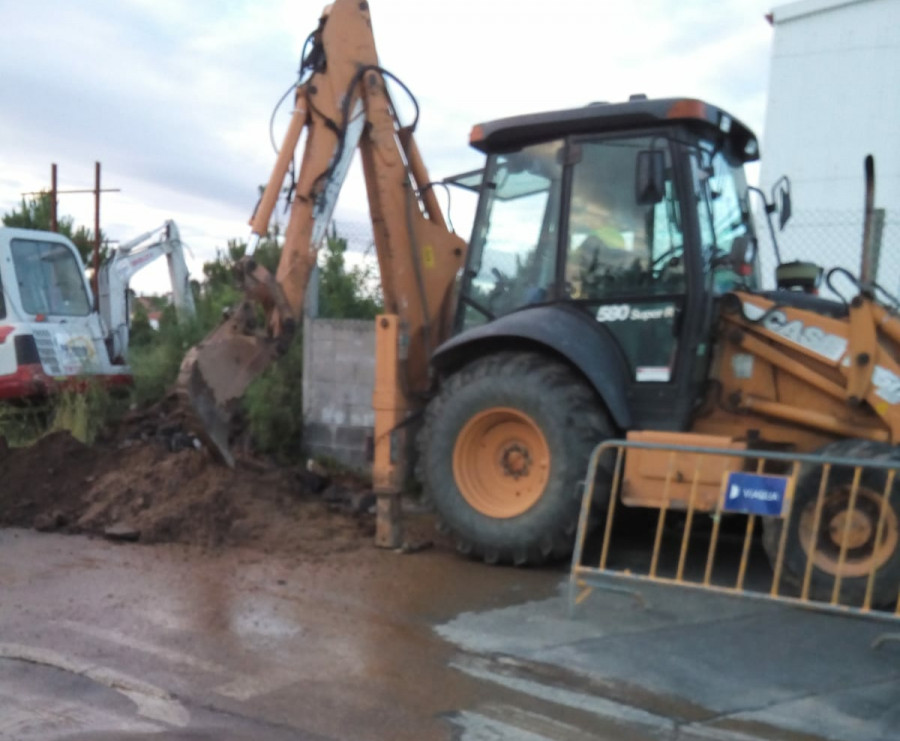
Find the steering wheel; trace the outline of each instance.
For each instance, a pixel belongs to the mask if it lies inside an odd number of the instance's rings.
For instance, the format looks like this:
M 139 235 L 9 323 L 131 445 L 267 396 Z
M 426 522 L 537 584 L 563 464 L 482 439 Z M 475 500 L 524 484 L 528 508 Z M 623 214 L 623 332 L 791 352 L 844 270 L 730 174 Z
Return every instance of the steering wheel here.
M 668 268 L 677 266 L 681 261 L 681 256 L 675 254 L 683 249 L 680 247 L 673 247 L 651 261 L 648 271 L 654 280 L 660 279 L 665 273 Z

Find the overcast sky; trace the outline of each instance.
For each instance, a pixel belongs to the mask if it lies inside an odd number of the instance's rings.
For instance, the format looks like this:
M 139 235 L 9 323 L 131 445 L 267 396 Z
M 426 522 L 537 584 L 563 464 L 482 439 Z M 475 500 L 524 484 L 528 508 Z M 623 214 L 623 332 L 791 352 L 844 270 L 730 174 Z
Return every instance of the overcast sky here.
M 59 165 L 59 189 L 92 187 L 95 160 L 103 164 L 103 186 L 122 189 L 102 197 L 102 229 L 112 239 L 126 240 L 174 218 L 194 255 L 193 271 L 230 238 L 244 238 L 259 184 L 266 182 L 275 155 L 269 142 L 269 119 L 274 105 L 294 79 L 302 43 L 316 24 L 323 4 L 314 0 L 33 0 L 27 3 L 6 1 L 0 10 L 4 32 L 0 52 L 0 213 L 16 208 L 23 192 L 49 187 L 51 161 Z M 768 0 L 369 0 L 381 63 L 410 86 L 422 109 L 417 138 L 433 179 L 480 166 L 480 157 L 466 145 L 472 124 L 513 114 L 625 99 L 631 94 L 702 97 L 729 110 L 762 136 L 772 29 L 763 17 L 773 6 Z M 357 176 L 345 188 L 335 218 L 349 230 L 367 218 L 364 191 Z M 90 195 L 63 195 L 59 210 L 92 227 L 94 206 Z M 135 281 L 138 290 L 166 290 L 162 265 Z M 276 121 L 276 136 L 280 136 L 290 108 L 285 105 Z M 467 235 L 468 223 L 456 223 Z

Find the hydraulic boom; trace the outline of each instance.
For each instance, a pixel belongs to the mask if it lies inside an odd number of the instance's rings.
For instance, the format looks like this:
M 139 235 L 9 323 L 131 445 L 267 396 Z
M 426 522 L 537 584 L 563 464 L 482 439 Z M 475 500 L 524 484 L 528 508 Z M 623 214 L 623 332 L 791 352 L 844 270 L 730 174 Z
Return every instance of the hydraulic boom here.
M 230 318 L 186 356 L 179 377 L 179 390 L 194 415 L 197 428 L 226 463 L 233 463 L 228 447 L 228 431 L 233 405 L 249 384 L 289 343 L 301 319 L 306 287 L 354 153 L 360 151 L 380 272 L 386 315 L 379 320 L 379 349 L 376 388 L 376 486 L 397 486 L 397 451 L 391 456 L 390 446 L 400 444 L 392 432 L 427 389 L 429 353 L 448 335 L 452 317 L 454 280 L 465 259 L 466 243 L 446 226 L 413 135 L 416 121 L 404 126 L 399 120 L 385 81 L 393 76 L 379 66 L 367 3 L 339 0 L 327 7 L 315 32 L 309 37 L 294 98 L 294 110 L 271 176 L 250 223 L 252 231 L 249 254 L 238 266 L 246 297 Z M 271 216 L 296 154 L 300 160 L 298 175 L 290 184 L 290 212 L 280 262 L 274 276 L 253 260 L 251 251 L 268 230 Z M 263 307 L 265 325 L 257 322 L 257 307 Z

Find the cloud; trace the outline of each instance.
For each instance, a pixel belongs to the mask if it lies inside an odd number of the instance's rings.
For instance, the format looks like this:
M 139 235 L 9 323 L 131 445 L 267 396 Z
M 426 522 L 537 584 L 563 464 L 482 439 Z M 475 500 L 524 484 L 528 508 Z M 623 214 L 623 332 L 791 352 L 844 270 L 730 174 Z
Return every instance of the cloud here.
M 5 91 L 0 123 L 0 212 L 16 207 L 22 191 L 47 187 L 50 162 L 60 163 L 61 187 L 90 187 L 95 159 L 103 163 L 104 184 L 123 190 L 103 197 L 104 230 L 122 240 L 151 228 L 162 215 L 174 217 L 202 260 L 230 237 L 245 237 L 245 223 L 274 159 L 267 130 L 273 105 L 295 77 L 300 46 L 318 21 L 320 5 L 289 0 L 131 0 L 127 4 L 116 0 L 36 0 L 4 6 L 4 42 L 0 47 L 0 73 Z M 556 0 L 555 4 L 525 0 L 456 0 L 452 4 L 403 0 L 372 0 L 373 25 L 382 64 L 403 79 L 418 97 L 422 111 L 417 140 L 434 179 L 479 166 L 481 157 L 468 147 L 468 132 L 476 122 L 521 113 L 583 105 L 595 100 L 623 100 L 631 93 L 706 97 L 724 106 L 757 130 L 762 127 L 770 30 L 761 17 L 769 6 L 759 0 L 686 1 L 675 4 L 657 0 Z M 348 182 L 336 215 L 358 221 L 367 210 L 362 180 L 357 173 Z M 85 224 L 93 221 L 90 197 L 73 195 L 62 202 L 62 210 Z M 283 130 L 288 108 L 277 117 L 277 131 Z

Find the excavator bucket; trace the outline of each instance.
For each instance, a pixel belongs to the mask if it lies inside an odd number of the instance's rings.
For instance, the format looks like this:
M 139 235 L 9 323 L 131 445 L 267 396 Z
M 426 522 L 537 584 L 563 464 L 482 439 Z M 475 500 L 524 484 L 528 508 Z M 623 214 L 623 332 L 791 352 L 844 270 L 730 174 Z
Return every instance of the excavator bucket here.
M 245 301 L 231 318 L 186 354 L 181 366 L 177 384 L 178 393 L 188 418 L 187 423 L 219 458 L 229 466 L 234 467 L 234 460 L 229 447 L 229 434 L 240 399 L 247 387 L 278 355 L 278 344 L 275 340 L 248 331 L 247 316 L 253 312 L 253 306 Z

